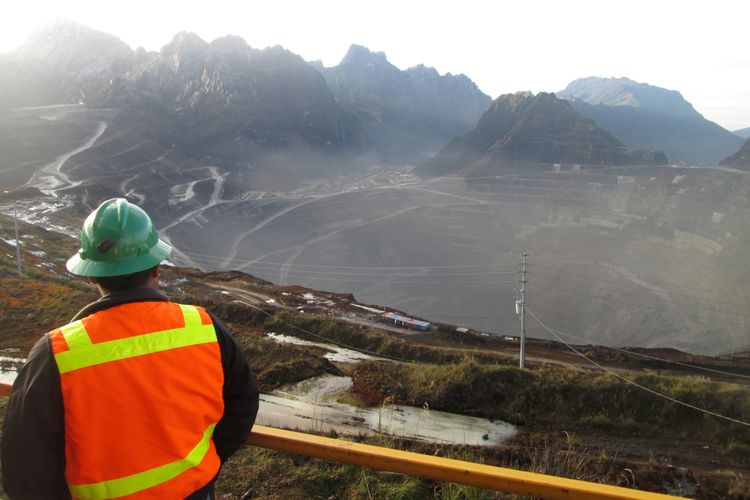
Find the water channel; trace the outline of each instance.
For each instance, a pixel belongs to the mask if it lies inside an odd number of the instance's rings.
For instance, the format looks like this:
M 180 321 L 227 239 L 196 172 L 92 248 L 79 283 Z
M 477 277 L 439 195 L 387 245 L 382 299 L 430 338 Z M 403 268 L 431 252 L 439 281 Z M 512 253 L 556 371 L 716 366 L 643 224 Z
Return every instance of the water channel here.
M 339 401 L 338 397 L 348 391 L 353 386 L 350 377 L 323 375 L 287 386 L 268 394 L 262 394 L 258 419 L 259 424 L 305 431 L 326 432 L 334 431 L 341 434 L 386 435 L 428 442 L 477 446 L 489 446 L 501 444 L 516 434 L 516 426 L 503 422 L 432 410 L 426 403 L 424 407 L 388 404 L 377 407 L 363 408 Z M 356 362 L 375 357 L 329 344 L 306 341 L 295 337 L 268 333 L 268 337 L 278 342 L 320 347 L 329 351 L 325 356 L 328 360 L 342 362 Z

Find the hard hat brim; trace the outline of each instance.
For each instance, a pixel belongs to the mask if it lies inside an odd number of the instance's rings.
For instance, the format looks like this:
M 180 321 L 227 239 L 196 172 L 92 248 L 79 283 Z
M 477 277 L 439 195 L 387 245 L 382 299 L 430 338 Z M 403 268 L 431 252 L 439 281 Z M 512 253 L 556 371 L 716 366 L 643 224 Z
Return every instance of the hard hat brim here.
M 75 254 L 67 261 L 66 266 L 69 272 L 78 276 L 95 277 L 108 277 L 126 275 L 131 274 L 151 268 L 157 265 L 169 257 L 173 248 L 165 242 L 159 239 L 156 245 L 153 246 L 147 254 L 142 255 L 119 261 L 94 261 L 85 259 L 81 257 L 80 252 Z

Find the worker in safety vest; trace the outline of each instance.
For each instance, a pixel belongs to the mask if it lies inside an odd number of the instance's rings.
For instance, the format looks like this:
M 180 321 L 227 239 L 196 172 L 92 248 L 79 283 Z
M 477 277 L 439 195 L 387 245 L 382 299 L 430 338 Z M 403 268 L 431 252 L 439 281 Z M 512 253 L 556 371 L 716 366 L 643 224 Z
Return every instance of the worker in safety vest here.
M 84 222 L 79 252 L 68 260 L 67 269 L 97 285 L 102 297 L 79 312 L 70 323 L 45 335 L 33 348 L 13 387 L 5 415 L 1 453 L 4 488 L 11 500 L 142 498 L 174 499 L 213 499 L 213 485 L 223 462 L 245 442 L 256 417 L 259 393 L 242 351 L 220 321 L 202 307 L 173 303 L 157 290 L 161 261 L 169 256 L 172 248 L 160 239 L 145 211 L 123 199 L 111 199 L 101 204 Z

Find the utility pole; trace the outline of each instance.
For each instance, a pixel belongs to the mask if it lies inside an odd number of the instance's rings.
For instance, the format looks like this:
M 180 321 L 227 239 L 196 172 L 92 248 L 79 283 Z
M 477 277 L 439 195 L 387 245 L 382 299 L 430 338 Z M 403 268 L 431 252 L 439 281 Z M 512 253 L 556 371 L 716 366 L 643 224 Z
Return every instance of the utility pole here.
M 20 242 L 18 230 L 17 217 L 16 208 L 14 205 L 14 225 L 15 229 L 16 251 L 16 257 L 17 269 L 19 277 L 22 277 L 21 263 L 20 250 Z
M 525 312 L 525 308 L 527 304 L 526 299 L 526 291 L 525 287 L 527 282 L 526 278 L 527 270 L 527 253 L 524 251 L 523 256 L 521 276 L 520 300 L 516 303 L 520 311 L 520 327 L 521 331 L 520 342 L 519 367 L 521 369 L 525 368 L 525 347 L 526 333 Z

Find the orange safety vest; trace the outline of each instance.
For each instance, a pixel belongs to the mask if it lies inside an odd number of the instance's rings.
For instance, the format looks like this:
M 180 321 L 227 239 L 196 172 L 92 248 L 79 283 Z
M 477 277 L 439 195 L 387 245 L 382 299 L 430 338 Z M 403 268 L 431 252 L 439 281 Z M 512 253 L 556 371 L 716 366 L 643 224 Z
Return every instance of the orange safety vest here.
M 159 498 L 182 498 L 208 484 L 219 471 L 220 463 L 212 438 L 214 428 L 223 415 L 223 370 L 216 332 L 210 317 L 201 307 L 159 301 L 127 303 L 103 310 L 50 332 L 52 350 L 60 374 L 65 424 L 66 479 L 73 498 L 83 500 L 94 500 L 126 497 L 130 499 Z

